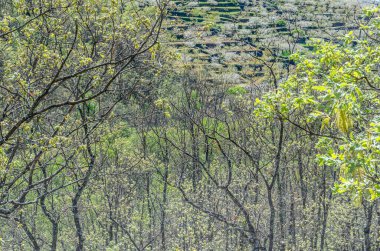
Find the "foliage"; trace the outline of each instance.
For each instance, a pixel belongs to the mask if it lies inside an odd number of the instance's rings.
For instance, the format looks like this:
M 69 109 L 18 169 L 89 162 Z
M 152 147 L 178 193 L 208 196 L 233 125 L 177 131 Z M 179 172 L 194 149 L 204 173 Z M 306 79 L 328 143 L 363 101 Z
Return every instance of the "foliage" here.
M 377 113 L 380 103 L 379 95 L 380 79 L 379 74 L 380 50 L 376 38 L 379 32 L 379 9 L 368 11 L 367 16 L 371 16 L 371 21 L 360 29 L 367 35 L 363 37 L 357 37 L 353 31 L 340 40 L 340 44 L 330 42 L 316 41 L 312 44 L 316 50 L 310 56 L 297 54 L 292 55 L 292 59 L 296 60 L 298 65 L 295 73 L 273 93 L 268 95 L 261 101 L 255 102 L 259 106 L 258 111 L 270 117 L 278 116 L 310 134 L 320 137 L 316 155 L 321 166 L 326 165 L 334 166 L 340 174 L 341 184 L 336 187 L 337 192 L 351 191 L 360 201 L 363 196 L 374 200 L 380 196 L 379 161 L 379 118 Z
M 96 0 L 22 1 L 0 0 L 0 28 L 0 249 L 5 250 L 340 250 L 379 250 L 379 213 L 378 161 L 380 152 L 379 84 L 378 9 L 364 11 L 366 16 L 356 18 L 365 25 L 340 39 L 331 36 L 329 42 L 316 41 L 310 46 L 316 49 L 310 55 L 297 44 L 300 36 L 309 38 L 310 34 L 288 10 L 301 5 L 312 12 L 313 2 L 259 1 L 253 5 L 248 1 L 237 1 L 214 2 L 221 6 L 200 8 L 192 14 L 204 16 L 196 19 L 177 9 L 172 11 L 198 22 L 201 31 L 187 25 L 173 28 L 171 21 L 165 22 L 166 2 L 123 0 Z M 216 73 L 194 58 L 187 60 L 186 67 L 177 67 L 181 48 L 167 42 L 170 36 L 165 30 L 177 29 L 181 32 L 186 29 L 186 38 L 195 39 L 194 32 L 223 36 L 222 44 L 210 40 L 192 53 L 192 57 L 199 53 L 214 57 L 221 62 Z M 274 20 L 284 20 L 288 30 L 300 29 L 274 40 L 269 39 L 272 30 L 285 30 L 273 27 Z M 227 34 L 216 28 L 231 17 L 236 16 L 237 28 Z M 260 81 L 235 73 L 235 68 L 243 67 L 260 74 Z M 255 36 L 245 24 L 250 20 L 255 21 Z M 244 27 L 246 32 L 242 41 L 235 43 L 242 33 L 235 33 Z M 316 4 L 331 9 L 334 0 Z M 187 7 L 209 4 L 201 1 L 189 3 Z M 252 19 L 244 15 L 252 10 Z M 345 15 L 347 26 L 352 18 Z M 307 19 L 316 18 L 307 12 Z M 299 54 L 290 55 L 300 48 Z M 298 69 L 293 69 L 293 59 Z M 247 41 L 252 45 L 241 45 Z

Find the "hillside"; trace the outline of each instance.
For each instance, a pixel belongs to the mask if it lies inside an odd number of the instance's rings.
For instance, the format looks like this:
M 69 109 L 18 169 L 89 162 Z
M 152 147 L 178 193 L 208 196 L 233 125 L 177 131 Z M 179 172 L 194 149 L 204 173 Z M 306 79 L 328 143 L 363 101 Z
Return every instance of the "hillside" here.
M 249 83 L 254 79 L 259 79 L 264 76 L 263 61 L 279 60 L 289 65 L 288 55 L 296 51 L 311 49 L 307 44 L 310 39 L 321 38 L 328 40 L 339 37 L 348 31 L 358 29 L 352 19 L 360 12 L 360 6 L 357 1 L 341 0 L 302 1 L 298 0 L 282 1 L 243 0 L 239 1 L 231 0 L 201 0 L 197 1 L 175 1 L 169 17 L 170 21 L 167 29 L 174 35 L 170 43 L 182 54 L 184 63 L 190 63 L 194 67 L 200 66 L 215 73 L 230 72 L 228 81 Z

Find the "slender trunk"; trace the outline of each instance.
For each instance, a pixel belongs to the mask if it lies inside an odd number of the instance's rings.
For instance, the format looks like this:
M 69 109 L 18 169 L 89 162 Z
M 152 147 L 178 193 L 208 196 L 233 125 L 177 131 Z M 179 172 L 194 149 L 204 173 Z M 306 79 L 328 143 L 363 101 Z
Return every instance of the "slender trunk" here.
M 165 231 L 166 213 L 167 195 L 167 188 L 168 170 L 168 163 L 165 164 L 164 176 L 164 180 L 163 195 L 162 211 L 161 228 L 161 240 L 162 250 L 166 250 L 166 246 Z
M 274 235 L 274 229 L 275 213 L 275 209 L 272 196 L 272 190 L 270 189 L 268 189 L 268 202 L 270 210 L 269 227 L 269 236 L 268 234 L 269 244 L 268 251 L 273 251 Z
M 148 214 L 149 222 L 148 241 L 153 240 L 152 231 L 154 228 L 153 219 L 153 215 L 152 204 L 150 198 L 151 190 L 150 186 L 151 184 L 151 180 L 150 173 L 147 174 L 146 183 L 147 202 Z M 141 213 L 142 218 L 143 220 L 144 215 L 144 211 L 143 209 Z M 150 245 L 149 246 L 151 247 L 155 244 L 153 243 Z
M 283 118 L 279 118 L 280 125 L 279 138 L 278 137 L 277 152 L 275 157 L 274 170 L 274 174 L 271 182 L 269 185 L 266 181 L 266 184 L 268 192 L 268 203 L 270 208 L 270 212 L 269 227 L 270 227 L 269 234 L 269 251 L 273 251 L 274 235 L 274 231 L 275 211 L 275 207 L 273 201 L 272 194 L 272 190 L 279 175 L 280 166 L 281 160 L 283 143 L 284 129 L 284 123 L 282 119 Z
M 323 195 L 322 199 L 323 217 L 322 228 L 321 235 L 320 250 L 323 251 L 324 249 L 325 239 L 326 227 L 327 223 L 327 219 L 328 213 L 327 215 L 328 208 L 326 202 L 326 166 L 324 166 L 323 173 L 322 187 L 323 191 L 322 190 Z
M 259 198 L 259 164 L 257 164 L 256 169 L 255 177 L 254 178 L 255 182 L 254 195 L 255 193 L 254 198 L 254 203 L 255 205 L 258 204 Z
M 48 211 L 45 201 L 46 201 L 46 194 L 48 190 L 48 183 L 46 182 L 44 182 L 44 193 L 41 197 L 40 204 L 42 211 L 46 217 L 47 217 L 50 222 L 52 226 L 52 234 L 51 247 L 51 251 L 55 251 L 57 250 L 58 234 L 58 222 L 56 218 L 54 217 L 52 213 Z M 46 169 L 45 167 L 42 167 L 42 171 L 45 178 L 46 179 L 47 178 Z
M 192 123 L 190 129 L 192 141 L 192 155 L 194 159 L 192 161 L 192 178 L 194 192 L 196 189 L 200 174 L 200 170 L 198 160 L 199 162 L 199 152 L 197 138 L 195 129 L 193 124 Z
M 82 251 L 84 246 L 84 241 L 85 241 L 83 233 L 83 231 L 81 223 L 81 219 L 79 209 L 79 202 L 82 194 L 89 181 L 90 175 L 93 168 L 94 163 L 95 159 L 94 157 L 91 157 L 90 166 L 89 164 L 89 169 L 86 174 L 83 184 L 79 186 L 79 188 L 75 195 L 75 196 L 72 200 L 72 211 L 76 230 L 76 234 L 78 239 L 78 241 L 76 249 L 78 251 Z
M 380 200 L 378 200 L 376 201 L 376 205 L 377 211 L 376 209 L 377 219 L 377 224 L 375 234 L 376 232 L 375 239 L 377 240 L 376 243 L 376 249 L 374 250 L 380 250 L 380 207 L 379 203 L 380 205 Z
M 93 170 L 95 165 L 95 156 L 92 150 L 89 137 L 89 130 L 85 113 L 80 109 L 79 109 L 82 119 L 85 138 L 86 148 L 88 155 L 89 160 L 88 164 L 88 168 L 82 183 L 78 185 L 78 189 L 72 201 L 72 210 L 78 243 L 77 244 L 76 251 L 82 251 L 84 247 L 84 242 L 85 240 L 81 223 L 81 219 L 79 209 L 79 205 L 80 199 L 84 190 L 88 184 Z
M 108 240 L 107 238 L 106 243 L 107 247 L 112 241 L 114 237 L 113 236 L 113 227 L 114 223 L 112 222 L 111 222 L 108 229 Z M 113 219 L 112 208 L 110 202 L 109 204 L 109 208 L 110 206 L 109 213 L 109 219 Z
M 319 235 L 319 231 L 318 231 L 320 227 L 321 221 L 321 205 L 319 202 L 317 213 L 317 218 L 314 230 L 313 232 L 315 232 L 315 235 L 312 235 L 311 244 L 311 249 L 313 250 L 317 250 Z
M 51 247 L 51 251 L 55 251 L 57 250 L 58 234 L 58 224 L 57 220 L 55 220 L 52 214 L 48 212 L 48 211 L 45 204 L 45 196 L 42 196 L 41 201 L 41 207 L 43 212 L 50 222 L 52 226 L 52 234 Z
M 76 234 L 78 239 L 78 241 L 76 249 L 77 251 L 81 251 L 83 250 L 84 242 L 83 230 L 82 229 L 80 215 L 78 207 L 78 203 L 80 198 L 80 194 L 79 196 L 77 192 L 77 194 L 75 197 L 72 201 L 72 210 L 74 221 L 75 226 L 76 230 Z
M 324 250 L 325 240 L 326 230 L 327 226 L 327 222 L 329 210 L 330 202 L 332 198 L 332 192 L 329 188 L 326 183 L 327 183 L 326 176 L 327 168 L 328 167 L 324 166 L 323 173 L 323 182 L 322 180 L 323 188 L 323 200 L 322 204 L 323 210 L 323 218 L 321 235 L 320 250 L 322 251 Z M 336 176 L 335 171 L 333 174 L 333 182 L 335 182 Z M 329 190 L 329 193 L 327 197 L 326 194 L 328 192 Z
M 24 220 L 22 214 L 21 217 L 16 219 L 15 220 L 20 223 L 24 231 L 28 237 L 33 247 L 33 250 L 35 251 L 39 251 L 40 249 L 40 247 L 35 237 L 31 231 L 29 229 Z
M 364 235 L 365 247 L 365 251 L 370 251 L 372 250 L 371 245 L 371 238 L 370 236 L 372 221 L 373 203 L 367 204 L 369 203 L 365 202 L 363 204 L 366 221 L 364 229 Z
M 279 250 L 281 251 L 285 251 L 286 247 L 285 236 L 285 216 L 286 218 L 285 211 L 285 197 L 283 183 L 283 173 L 285 172 L 284 170 L 277 176 L 278 178 L 278 184 L 277 182 L 278 187 L 278 191 L 279 201 L 278 205 L 279 209 L 279 213 L 280 233 L 280 246 Z
M 305 209 L 306 206 L 307 194 L 307 190 L 304 179 L 304 173 L 302 159 L 302 155 L 301 151 L 298 151 L 298 169 L 300 182 L 300 186 L 302 199 L 302 204 Z
M 324 249 L 325 239 L 327 223 L 328 213 L 328 208 L 329 210 L 328 204 L 325 203 L 327 202 L 323 202 L 323 206 L 322 204 L 323 210 L 323 219 L 322 226 L 321 237 L 320 250 L 323 251 Z
M 291 199 L 290 206 L 290 218 L 289 233 L 290 237 L 291 235 L 291 240 L 292 250 L 297 250 L 296 235 L 296 221 L 295 210 L 295 206 L 294 191 L 293 191 L 291 183 L 290 184 Z

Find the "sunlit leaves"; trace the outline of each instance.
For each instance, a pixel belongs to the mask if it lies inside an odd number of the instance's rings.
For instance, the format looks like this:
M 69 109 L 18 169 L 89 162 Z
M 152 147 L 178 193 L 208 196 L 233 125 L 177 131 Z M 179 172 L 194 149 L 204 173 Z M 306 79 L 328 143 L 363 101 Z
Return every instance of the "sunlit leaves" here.
M 380 108 L 379 83 L 379 71 L 380 53 L 378 43 L 371 37 L 355 38 L 352 31 L 341 39 L 342 43 L 336 44 L 330 42 L 314 41 L 313 45 L 315 49 L 311 56 L 299 55 L 292 56 L 298 63 L 296 72 L 273 93 L 268 94 L 260 101 L 255 103 L 258 105 L 257 111 L 270 117 L 278 116 L 290 121 L 297 121 L 298 127 L 302 128 L 312 134 L 322 136 L 318 145 L 318 159 L 321 166 L 326 165 L 333 166 L 340 171 L 341 183 L 336 187 L 336 192 L 352 192 L 357 197 L 365 197 L 373 200 L 379 196 L 378 188 L 380 183 L 379 172 L 380 150 L 377 112 Z M 376 25 L 378 18 L 378 8 L 364 12 L 368 16 L 373 17 L 372 21 L 362 29 L 369 30 L 374 37 L 379 31 Z M 330 137 L 338 140 L 327 142 L 325 137 Z

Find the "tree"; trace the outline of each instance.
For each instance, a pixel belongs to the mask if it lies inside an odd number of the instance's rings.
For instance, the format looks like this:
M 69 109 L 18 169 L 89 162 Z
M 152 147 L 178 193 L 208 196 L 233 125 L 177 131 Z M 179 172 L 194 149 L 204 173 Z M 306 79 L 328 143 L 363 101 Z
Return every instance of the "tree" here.
M 267 94 L 265 98 L 256 102 L 259 111 L 269 116 L 278 116 L 302 131 L 319 138 L 315 155 L 318 159 L 320 166 L 333 166 L 340 174 L 340 183 L 336 187 L 337 193 L 352 191 L 354 196 L 359 202 L 363 197 L 374 200 L 380 196 L 379 157 L 379 119 L 377 112 L 379 105 L 379 64 L 380 60 L 379 41 L 379 8 L 366 11 L 360 31 L 352 31 L 342 38 L 338 44 L 330 42 L 314 41 L 314 52 L 310 55 L 295 54 L 291 57 L 297 61 L 297 68 L 295 73 L 273 93 Z
M 253 48 L 237 46 L 232 50 L 252 56 L 243 68 L 260 73 L 249 83 L 227 73 L 231 68 L 227 67 L 216 73 L 203 65 L 188 61 L 184 67 L 178 67 L 178 47 L 162 42 L 169 38 L 162 34 L 161 25 L 171 32 L 178 28 L 191 32 L 194 27 L 174 27 L 163 22 L 166 4 L 147 1 L 104 0 L 24 1 L 0 0 L 0 24 L 0 242 L 1 250 L 301 250 L 379 250 L 379 200 L 376 196 L 377 174 L 377 119 L 379 79 L 378 10 L 368 10 L 366 16 L 349 16 L 346 7 L 336 8 L 333 0 L 289 4 L 275 1 L 256 1 L 251 8 L 263 7 L 264 14 L 251 20 L 262 20 L 263 24 L 250 39 L 245 39 Z M 291 58 L 289 54 L 298 51 L 297 40 L 317 36 L 330 42 L 316 41 Z M 345 29 L 353 29 L 352 33 L 340 39 L 331 34 L 323 35 L 322 27 L 332 23 L 337 25 L 331 28 L 340 34 Z M 203 49 L 201 53 L 217 53 L 230 47 Z M 268 28 L 282 30 L 281 36 L 275 36 Z M 239 15 L 239 27 L 250 20 Z M 221 2 L 221 10 L 235 2 Z M 330 11 L 343 15 L 332 18 Z M 296 6 L 305 10 L 296 13 Z M 227 20 L 220 15 L 221 23 Z M 361 29 L 354 28 L 361 23 Z
M 0 153 L 0 216 L 10 220 L 15 220 L 22 225 L 35 250 L 40 250 L 42 244 L 35 235 L 30 222 L 25 219 L 24 207 L 39 204 L 45 216 L 51 224 L 51 249 L 56 250 L 57 244 L 58 225 L 60 218 L 57 207 L 60 203 L 71 203 L 77 238 L 77 250 L 83 250 L 84 237 L 80 212 L 80 202 L 83 192 L 86 188 L 99 161 L 95 146 L 97 142 L 99 129 L 105 120 L 111 116 L 114 108 L 121 100 L 129 98 L 142 83 L 136 76 L 151 70 L 158 50 L 157 43 L 165 13 L 165 2 L 150 5 L 132 1 L 75 1 L 7 1 L 6 9 L 2 9 L 0 21 Z M 69 192 L 70 196 L 52 196 L 64 189 Z

